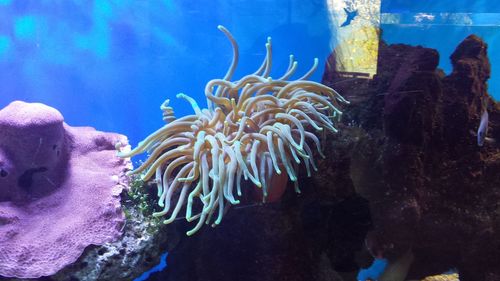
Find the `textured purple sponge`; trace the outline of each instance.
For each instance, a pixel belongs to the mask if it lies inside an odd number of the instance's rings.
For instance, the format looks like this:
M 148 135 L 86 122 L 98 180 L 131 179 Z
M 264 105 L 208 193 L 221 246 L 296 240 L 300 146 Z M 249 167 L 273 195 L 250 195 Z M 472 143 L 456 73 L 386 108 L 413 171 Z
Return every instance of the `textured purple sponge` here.
M 126 178 L 124 174 L 131 166 L 130 161 L 115 157 L 115 143 L 127 144 L 127 137 L 117 134 L 100 132 L 90 127 L 70 127 L 64 123 L 62 115 L 56 109 L 37 103 L 27 103 L 15 101 L 0 111 L 0 277 L 34 278 L 52 275 L 77 259 L 88 245 L 98 245 L 118 239 L 124 222 L 124 217 L 120 204 L 120 193 L 126 185 Z

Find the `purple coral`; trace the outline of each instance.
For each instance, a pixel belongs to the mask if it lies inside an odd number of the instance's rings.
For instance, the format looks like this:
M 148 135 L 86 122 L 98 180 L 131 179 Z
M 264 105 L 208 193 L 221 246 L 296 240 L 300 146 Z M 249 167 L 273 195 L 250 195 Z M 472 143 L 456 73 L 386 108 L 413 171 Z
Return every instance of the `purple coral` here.
M 127 143 L 126 137 L 118 134 L 100 132 L 90 127 L 71 127 L 64 123 L 62 115 L 55 109 L 38 103 L 27 103 L 15 101 L 0 111 L 0 276 L 24 278 L 33 278 L 52 275 L 78 258 L 86 247 L 92 244 L 99 245 L 116 239 L 120 236 L 124 220 L 119 197 L 125 182 L 124 172 L 130 168 L 130 161 L 115 157 L 114 143 Z

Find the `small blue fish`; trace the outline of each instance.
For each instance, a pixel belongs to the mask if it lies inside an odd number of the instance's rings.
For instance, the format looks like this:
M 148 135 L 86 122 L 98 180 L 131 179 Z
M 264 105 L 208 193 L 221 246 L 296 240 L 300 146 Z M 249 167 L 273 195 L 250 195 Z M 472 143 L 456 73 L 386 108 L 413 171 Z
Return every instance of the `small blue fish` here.
M 485 142 L 493 142 L 493 139 L 487 137 L 489 120 L 489 116 L 486 107 L 483 111 L 480 122 L 480 124 L 477 131 L 477 142 L 478 146 L 482 147 L 483 146 Z
M 344 27 L 350 25 L 352 21 L 358 14 L 358 10 L 350 11 L 346 8 L 344 8 L 345 14 L 346 12 L 347 17 L 344 23 L 342 23 L 341 27 Z

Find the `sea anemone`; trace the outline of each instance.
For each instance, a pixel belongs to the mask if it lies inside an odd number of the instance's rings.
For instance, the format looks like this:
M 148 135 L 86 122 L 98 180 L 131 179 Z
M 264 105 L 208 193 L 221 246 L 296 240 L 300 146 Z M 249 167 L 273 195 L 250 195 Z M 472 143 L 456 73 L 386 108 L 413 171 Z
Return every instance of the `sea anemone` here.
M 315 58 L 313 67 L 299 79 L 289 80 L 296 70 L 297 63 L 291 54 L 288 69 L 284 75 L 276 79 L 270 78 L 272 60 L 271 37 L 267 42 L 265 59 L 257 71 L 244 77 L 237 81 L 230 81 L 238 61 L 238 46 L 230 32 L 222 26 L 217 26 L 231 41 L 233 49 L 233 60 L 224 78 L 210 80 L 205 88 L 208 109 L 200 109 L 195 100 L 183 93 L 176 95 L 191 104 L 195 114 L 176 119 L 167 99 L 162 106 L 163 118 L 167 124 L 149 136 L 130 152 L 117 152 L 120 157 L 129 157 L 144 153 L 149 153 L 149 158 L 131 173 L 142 174 L 143 181 L 155 177 L 159 199 L 157 204 L 164 209 L 152 215 L 157 216 L 164 216 L 171 212 L 169 218 L 163 221 L 167 224 L 173 222 L 184 205 L 186 205 L 186 220 L 190 222 L 198 219 L 196 226 L 186 234 L 191 235 L 199 230 L 204 223 L 214 226 L 219 224 L 228 208 L 239 203 L 238 198 L 242 195 L 241 179 L 250 180 L 256 187 L 261 188 L 264 201 L 272 186 L 268 185 L 275 173 L 279 175 L 284 171 L 295 185 L 295 190 L 300 193 L 297 182 L 297 167 L 303 161 L 309 176 L 312 168 L 317 171 L 311 146 L 315 146 L 322 157 L 319 138 L 313 132 L 325 131 L 337 132 L 333 122 L 338 120 L 342 113 L 339 109 L 340 103 L 349 103 L 334 90 L 322 84 L 307 80 L 317 67 L 319 61 Z M 174 208 L 172 203 L 173 195 L 179 193 Z M 212 218 L 216 210 L 218 215 L 212 223 Z

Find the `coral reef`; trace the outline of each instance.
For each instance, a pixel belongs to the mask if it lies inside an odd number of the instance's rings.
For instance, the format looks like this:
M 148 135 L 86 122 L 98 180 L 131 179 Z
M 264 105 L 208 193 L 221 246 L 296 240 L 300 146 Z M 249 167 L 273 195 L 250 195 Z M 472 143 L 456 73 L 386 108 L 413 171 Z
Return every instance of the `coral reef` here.
M 224 223 L 214 229 L 202 229 L 191 238 L 184 235 L 192 226 L 182 219 L 151 232 L 147 230 L 151 222 L 137 210 L 151 199 L 127 207 L 131 222 L 125 226 L 126 242 L 88 249 L 76 263 L 56 276 L 55 280 L 85 280 L 85 276 L 91 276 L 87 280 L 128 280 L 138 275 L 145 265 L 153 266 L 159 260 L 161 251 L 169 250 L 167 270 L 153 274 L 150 280 L 227 280 L 258 281 L 285 280 L 297 281 L 322 280 L 354 280 L 360 267 L 368 267 L 373 259 L 370 252 L 381 252 L 392 264 L 410 252 L 413 259 L 406 279 L 420 279 L 456 268 L 462 280 L 498 280 L 499 238 L 498 203 L 500 199 L 500 153 L 497 142 L 479 147 L 474 133 L 479 125 L 483 104 L 487 104 L 490 117 L 488 137 L 500 140 L 500 107 L 488 95 L 486 82 L 489 76 L 489 64 L 486 53 L 487 47 L 478 37 L 471 36 L 461 43 L 452 57 L 454 71 L 448 75 L 437 69 L 438 53 L 432 49 L 402 45 L 380 45 L 378 74 L 371 80 L 347 78 L 336 72 L 329 59 L 322 82 L 335 88 L 353 102 L 343 109 L 344 125 L 338 124 L 340 131 L 322 142 L 325 159 L 318 157 L 317 172 L 308 178 L 305 169 L 296 170 L 302 194 L 296 195 L 292 188 L 287 188 L 281 200 L 263 205 L 241 198 L 241 204 L 224 216 Z M 101 270 L 101 275 L 85 275 L 95 268 Z M 457 273 L 433 278 L 456 279 Z M 149 196 L 156 197 L 156 191 L 145 188 Z M 132 198 L 143 198 L 143 195 L 132 194 Z
M 163 216 L 171 212 L 170 217 L 163 222 L 167 225 L 175 220 L 182 207 L 186 204 L 186 221 L 199 220 L 194 228 L 188 231 L 187 236 L 196 232 L 205 224 L 219 225 L 229 206 L 239 204 L 238 196 L 242 196 L 241 178 L 249 179 L 254 185 L 262 189 L 262 197 L 264 201 L 273 188 L 279 188 L 272 185 L 275 173 L 279 175 L 284 172 L 295 185 L 295 190 L 299 192 L 297 177 L 297 167 L 303 160 L 309 176 L 311 167 L 317 170 L 310 145 L 314 145 L 322 156 L 319 139 L 312 131 L 324 131 L 337 132 L 333 122 L 341 116 L 340 103 L 349 103 L 333 89 L 307 79 L 316 69 L 317 63 L 305 74 L 296 80 L 289 80 L 297 68 L 297 64 L 291 55 L 288 69 L 281 78 L 274 79 L 269 76 L 272 64 L 271 38 L 266 45 L 267 54 L 260 68 L 255 73 L 242 77 L 239 81 L 230 82 L 238 61 L 238 47 L 232 35 L 224 27 L 219 26 L 232 43 L 234 55 L 231 66 L 223 79 L 215 79 L 208 82 L 205 89 L 209 109 L 200 109 L 195 100 L 183 94 L 178 94 L 179 98 L 187 99 L 196 113 L 177 119 L 173 116 L 173 109 L 168 106 L 169 99 L 162 106 L 164 119 L 168 124 L 152 134 L 143 141 L 133 151 L 117 153 L 122 157 L 129 157 L 146 152 L 150 153 L 149 158 L 138 168 L 131 172 L 136 174 L 144 171 L 143 179 L 148 180 L 154 176 L 158 189 L 158 205 L 164 209 L 153 216 Z M 181 192 L 172 211 L 171 201 L 177 192 Z M 217 218 L 211 223 L 212 216 L 217 211 Z M 236 187 L 237 196 L 233 195 Z M 286 181 L 280 180 L 286 186 Z
M 69 264 L 74 263 L 88 245 L 99 245 L 116 240 L 120 237 L 124 222 L 124 216 L 120 206 L 120 194 L 126 183 L 125 172 L 130 168 L 130 160 L 115 157 L 114 144 L 119 141 L 126 144 L 126 137 L 116 134 L 99 132 L 89 127 L 70 127 L 64 123 L 62 115 L 56 110 L 42 104 L 15 101 L 0 111 L 0 202 L 0 277 L 34 278 L 52 275 Z

